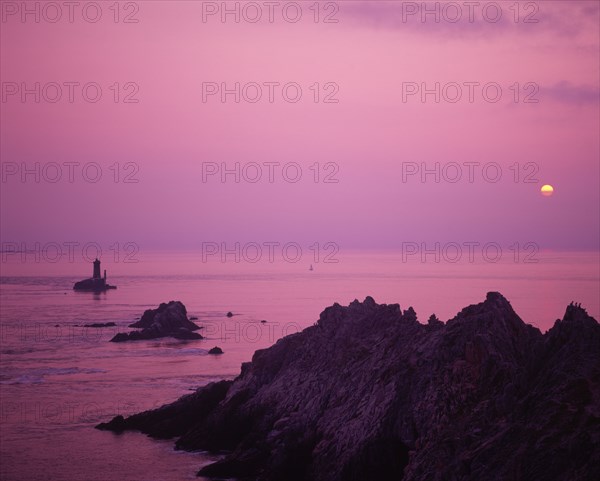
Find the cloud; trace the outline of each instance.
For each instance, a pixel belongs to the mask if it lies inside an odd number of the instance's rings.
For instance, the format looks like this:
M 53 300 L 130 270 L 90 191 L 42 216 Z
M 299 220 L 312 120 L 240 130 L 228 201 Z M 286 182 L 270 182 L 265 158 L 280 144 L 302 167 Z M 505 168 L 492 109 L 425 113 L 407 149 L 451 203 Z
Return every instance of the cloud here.
M 580 85 L 578 86 L 564 80 L 548 87 L 541 87 L 541 91 L 540 98 L 546 99 L 546 98 L 563 103 L 578 105 L 598 105 L 600 102 L 600 89 L 598 86 Z
M 600 7 L 597 2 L 579 1 L 557 2 L 553 1 L 519 2 L 519 9 L 514 8 L 515 3 L 502 2 L 430 1 L 361 1 L 339 2 L 344 17 L 374 28 L 385 28 L 426 35 L 443 35 L 457 38 L 502 35 L 509 34 L 524 35 L 551 32 L 554 36 L 571 38 L 593 34 L 597 40 Z

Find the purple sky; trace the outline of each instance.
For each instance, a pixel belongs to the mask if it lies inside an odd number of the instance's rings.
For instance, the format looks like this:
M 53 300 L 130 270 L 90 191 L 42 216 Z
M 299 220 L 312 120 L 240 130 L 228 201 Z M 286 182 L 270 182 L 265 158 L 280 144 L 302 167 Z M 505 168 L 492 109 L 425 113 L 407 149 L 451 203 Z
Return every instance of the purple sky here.
M 599 241 L 599 11 L 597 2 L 538 2 L 537 23 L 523 23 L 528 10 L 520 11 L 518 24 L 504 1 L 502 20 L 491 24 L 476 10 L 474 22 L 420 21 L 419 14 L 403 18 L 402 2 L 339 2 L 338 23 L 314 23 L 308 2 L 301 2 L 304 17 L 297 23 L 284 22 L 278 10 L 273 23 L 219 22 L 217 14 L 202 22 L 202 2 L 138 2 L 137 23 L 115 23 L 106 2 L 99 22 L 85 22 L 77 11 L 72 24 L 63 18 L 55 23 L 5 13 L 1 26 L 1 155 L 3 176 L 1 187 L 2 242 L 57 241 L 135 242 L 150 248 L 191 248 L 205 241 L 331 241 L 348 248 L 394 248 L 406 241 L 454 241 L 535 242 L 543 248 L 597 249 Z M 220 102 L 218 94 L 202 100 L 203 82 L 247 83 L 296 82 L 303 88 L 299 103 L 286 102 L 277 88 L 273 104 L 268 101 L 266 87 L 259 102 Z M 476 86 L 472 104 L 463 85 L 463 98 L 456 103 L 412 94 L 403 101 L 403 84 L 428 85 L 471 82 L 500 84 L 503 96 L 496 104 L 485 101 Z M 203 183 L 203 163 L 228 164 L 255 162 L 263 166 L 263 179 L 255 184 L 212 175 Z M 449 161 L 462 166 L 463 178 L 455 183 L 429 175 L 422 183 L 419 173 L 402 178 L 408 168 L 439 165 L 448 176 L 455 176 Z M 104 92 L 97 104 L 85 101 L 78 86 L 71 104 L 65 82 L 97 82 Z M 124 165 L 135 162 L 137 183 L 115 183 L 109 166 L 119 163 L 122 177 L 133 170 Z M 302 166 L 303 177 L 296 184 L 284 181 L 280 166 L 293 162 Z M 104 169 L 98 183 L 84 182 L 80 167 L 93 161 Z M 37 104 L 32 93 L 21 102 L 21 91 L 11 94 L 13 86 L 33 88 L 36 81 L 46 88 Z M 55 174 L 51 163 L 76 162 L 73 184 L 64 165 L 58 183 L 46 181 Z M 21 180 L 22 163 L 33 169 L 38 162 L 42 176 L 38 184 L 32 174 Z M 500 165 L 503 174 L 497 183 L 486 181 L 481 171 L 485 163 L 491 176 Z M 547 182 L 556 188 L 553 197 L 542 197 L 538 189 Z M 136 104 L 121 101 L 133 88 L 128 82 L 137 83 Z M 273 183 L 269 183 L 266 162 L 279 162 Z M 61 101 L 47 102 L 55 94 L 51 82 L 63 85 Z M 332 91 L 337 84 L 336 103 L 323 103 L 323 96 Z M 315 104 L 310 86 L 319 81 L 320 101 Z M 337 184 L 321 182 L 334 168 L 335 163 Z M 120 83 L 119 104 L 113 101 L 114 82 Z M 473 163 L 474 179 L 470 184 L 465 163 Z M 319 165 L 321 183 L 313 181 L 315 162 Z M 515 104 L 513 85 L 518 82 L 520 96 Z M 537 103 L 522 102 L 530 92 Z

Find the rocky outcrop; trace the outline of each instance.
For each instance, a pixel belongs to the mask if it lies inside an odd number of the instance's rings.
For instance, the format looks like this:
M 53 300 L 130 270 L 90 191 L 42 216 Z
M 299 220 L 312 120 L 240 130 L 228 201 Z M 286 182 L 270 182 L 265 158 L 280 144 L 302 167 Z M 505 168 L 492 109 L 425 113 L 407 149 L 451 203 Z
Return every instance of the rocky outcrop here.
M 73 287 L 73 290 L 78 291 L 103 292 L 107 290 L 115 289 L 118 287 L 108 284 L 105 279 L 101 278 L 89 278 L 81 281 L 76 282 Z
M 75 283 L 73 287 L 74 291 L 89 291 L 98 293 L 100 292 L 104 292 L 111 289 L 116 289 L 116 286 L 108 285 L 106 275 L 106 269 L 104 272 L 104 277 L 101 277 L 100 268 L 101 261 L 97 257 L 93 263 L 93 273 L 92 277 Z
M 201 328 L 187 318 L 187 311 L 184 305 L 179 301 L 171 301 L 168 303 L 161 303 L 157 309 L 149 309 L 145 311 L 140 320 L 130 325 L 129 327 L 143 329 L 140 331 L 135 331 L 128 333 L 119 333 L 112 338 L 110 342 L 118 342 L 154 339 L 164 337 L 173 337 L 179 339 L 202 339 L 201 335 L 193 331 Z
M 134 429 L 147 433 L 158 439 L 166 439 L 181 435 L 191 425 L 204 421 L 208 416 L 224 398 L 232 381 L 222 381 L 213 383 L 198 389 L 193 393 L 186 395 L 173 403 L 145 413 L 134 415 L 125 419 L 121 416 L 116 416 L 112 421 L 98 425 L 98 429 L 118 432 Z
M 220 347 L 216 346 L 215 346 L 208 351 L 208 354 L 217 355 L 222 354 L 224 353 L 222 349 Z
M 325 309 L 315 325 L 282 339 L 268 349 L 257 351 L 234 381 L 208 385 L 170 405 L 98 426 L 112 431 L 139 430 L 156 437 L 176 437 L 177 449 L 228 452 L 221 460 L 203 468 L 199 474 L 208 477 L 271 481 L 328 481 L 507 480 L 600 479 L 600 325 L 579 306 L 571 304 L 564 315 L 546 335 L 522 321 L 502 295 L 490 292 L 484 302 L 467 307 L 445 324 L 432 317 L 427 324 L 420 324 L 411 308 L 402 312 L 399 305 L 379 305 L 370 297 L 345 307 L 336 304 Z

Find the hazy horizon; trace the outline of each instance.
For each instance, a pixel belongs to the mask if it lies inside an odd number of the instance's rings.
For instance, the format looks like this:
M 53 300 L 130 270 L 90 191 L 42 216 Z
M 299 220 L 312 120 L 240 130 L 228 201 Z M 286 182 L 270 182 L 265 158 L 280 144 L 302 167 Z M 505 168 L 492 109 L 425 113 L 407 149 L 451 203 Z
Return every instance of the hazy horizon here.
M 97 23 L 83 22 L 77 12 L 71 24 L 66 13 L 59 23 L 19 21 L 21 13 L 5 14 L 1 36 L 3 94 L 1 119 L 2 199 L 2 243 L 91 242 L 132 242 L 152 248 L 186 249 L 204 242 L 256 242 L 282 240 L 303 243 L 334 242 L 347 248 L 392 248 L 403 242 L 535 242 L 543 249 L 595 250 L 600 243 L 599 144 L 598 4 L 590 2 L 539 2 L 537 12 L 522 4 L 519 13 L 506 8 L 495 24 L 478 11 L 453 24 L 447 9 L 439 22 L 403 11 L 401 2 L 338 2 L 339 12 L 323 6 L 317 24 L 306 4 L 299 22 L 283 21 L 279 11 L 271 24 L 266 13 L 258 23 L 246 22 L 252 12 L 241 10 L 240 23 L 203 12 L 202 2 L 152 2 L 141 3 L 138 12 L 122 11 L 117 24 L 108 9 Z M 551 198 L 539 195 L 543 183 L 555 186 Z M 433 89 L 439 83 L 439 92 L 421 96 L 420 88 Z M 294 104 L 295 85 L 300 86 L 302 97 Z M 138 23 L 122 23 L 127 15 Z M 458 85 L 463 96 L 455 103 Z

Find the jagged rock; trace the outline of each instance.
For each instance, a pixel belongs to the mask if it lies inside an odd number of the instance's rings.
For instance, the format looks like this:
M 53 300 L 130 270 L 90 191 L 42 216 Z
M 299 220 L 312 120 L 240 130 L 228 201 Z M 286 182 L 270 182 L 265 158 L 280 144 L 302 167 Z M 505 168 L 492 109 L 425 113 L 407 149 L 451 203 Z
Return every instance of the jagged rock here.
M 179 339 L 194 340 L 203 338 L 199 333 L 192 332 L 201 328 L 189 320 L 188 321 L 186 307 L 179 301 L 171 301 L 168 303 L 161 303 L 157 309 L 149 309 L 145 311 L 140 320 L 130 325 L 129 327 L 143 329 L 140 331 L 135 331 L 128 333 L 118 333 L 111 340 L 111 342 L 118 342 L 154 339 L 164 337 L 173 337 Z
M 127 333 L 118 333 L 109 341 L 112 342 L 121 342 L 133 340 L 139 340 L 143 339 L 139 336 L 140 333 L 136 331 L 137 332 Z
M 127 423 L 122 415 L 116 415 L 110 422 L 106 423 L 102 423 L 96 426 L 97 429 L 104 430 L 108 430 L 119 433 L 124 432 L 127 428 Z
M 96 426 L 97 429 L 118 432 L 122 432 L 126 430 L 138 430 L 158 439 L 166 439 L 182 435 L 189 427 L 204 420 L 215 408 L 217 404 L 223 400 L 232 381 L 220 381 L 215 383 L 211 383 L 183 397 L 171 404 L 156 409 L 131 416 L 125 419 L 120 414 L 107 423 L 102 423 Z
M 577 481 L 600 478 L 600 325 L 579 306 L 570 304 L 564 316 L 546 335 L 523 322 L 502 295 L 490 292 L 483 303 L 469 306 L 445 324 L 420 325 L 412 308 L 402 312 L 398 305 L 378 305 L 371 297 L 343 308 L 339 303 L 325 309 L 315 325 L 282 339 L 268 349 L 256 351 L 251 363 L 243 363 L 241 373 L 234 381 L 210 385 L 161 408 L 99 426 L 116 432 L 134 428 L 156 437 L 177 437 L 177 449 L 228 452 L 223 459 L 201 469 L 202 476 L 267 481 L 459 480 L 478 481 L 567 479 Z
M 129 327 L 136 328 L 148 328 L 155 324 L 159 324 L 163 327 L 168 328 L 171 326 L 184 327 L 190 330 L 196 330 L 200 328 L 187 318 L 187 311 L 183 303 L 179 301 L 171 301 L 167 303 L 161 303 L 157 309 L 149 309 L 144 312 L 140 320 L 130 325 Z
M 222 349 L 219 347 L 216 346 L 214 347 L 208 351 L 208 354 L 219 355 L 217 354 L 222 354 L 224 353 Z
M 436 328 L 437 327 L 441 327 L 445 324 L 443 322 L 439 320 L 435 314 L 432 314 L 429 318 L 427 322 L 428 326 Z

